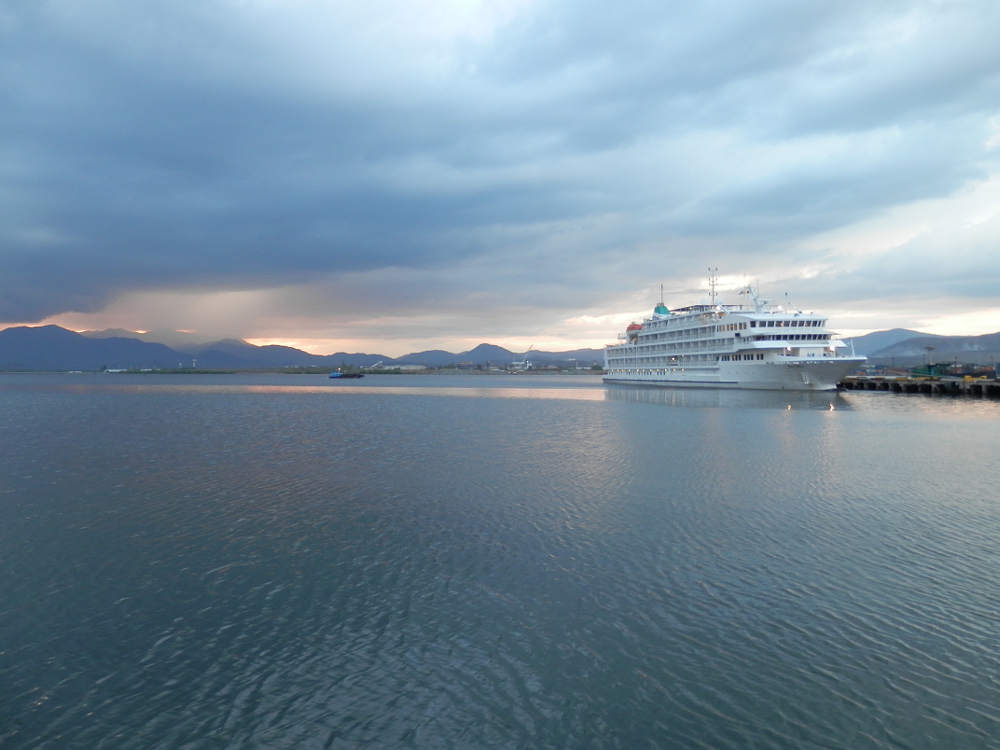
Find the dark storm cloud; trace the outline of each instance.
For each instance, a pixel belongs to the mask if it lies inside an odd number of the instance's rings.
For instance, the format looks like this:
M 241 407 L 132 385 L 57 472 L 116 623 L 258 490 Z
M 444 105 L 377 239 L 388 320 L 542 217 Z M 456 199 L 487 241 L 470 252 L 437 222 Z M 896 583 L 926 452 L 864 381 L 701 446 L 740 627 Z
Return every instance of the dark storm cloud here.
M 8 3 L 0 13 L 0 199 L 0 321 L 30 321 L 67 310 L 94 311 L 123 291 L 193 287 L 239 289 L 278 287 L 332 274 L 388 268 L 453 269 L 490 256 L 528 264 L 537 283 L 593 284 L 567 270 L 580 264 L 615 263 L 619 253 L 659 244 L 679 273 L 705 265 L 692 251 L 719 238 L 721 255 L 780 253 L 805 235 L 843 225 L 899 203 L 948 194 L 993 168 L 984 144 L 1000 97 L 1000 9 L 990 2 L 659 2 L 526 4 L 509 17 L 440 30 L 432 17 L 460 6 L 427 4 L 428 21 L 411 32 L 379 19 L 405 7 L 388 1 L 363 10 L 335 2 L 227 2 L 223 0 L 76 3 L 51 1 Z M 611 216 L 600 231 L 583 231 Z

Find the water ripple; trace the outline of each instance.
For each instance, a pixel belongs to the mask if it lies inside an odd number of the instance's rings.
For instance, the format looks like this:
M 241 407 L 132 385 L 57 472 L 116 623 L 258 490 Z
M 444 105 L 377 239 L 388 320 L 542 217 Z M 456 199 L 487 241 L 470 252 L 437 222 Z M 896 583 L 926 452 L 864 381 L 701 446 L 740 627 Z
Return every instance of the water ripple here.
M 287 388 L 238 382 L 228 386 L 40 387 L 0 389 L 0 497 L 6 520 L 0 531 L 0 717 L 0 748 L 582 747 L 1000 748 L 1000 526 L 993 455 L 1000 423 L 943 412 L 820 408 L 808 398 L 778 407 L 766 399 L 620 398 L 600 387 L 512 387 L 517 397 L 478 387 Z

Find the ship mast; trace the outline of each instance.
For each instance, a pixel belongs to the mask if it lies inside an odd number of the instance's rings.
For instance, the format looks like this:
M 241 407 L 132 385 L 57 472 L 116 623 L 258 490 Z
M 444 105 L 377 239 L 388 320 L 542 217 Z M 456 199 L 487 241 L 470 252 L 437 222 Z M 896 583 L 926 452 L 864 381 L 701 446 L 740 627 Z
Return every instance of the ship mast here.
M 718 282 L 717 274 L 718 268 L 708 268 L 710 274 L 709 279 L 711 305 L 714 307 L 716 303 L 716 286 Z

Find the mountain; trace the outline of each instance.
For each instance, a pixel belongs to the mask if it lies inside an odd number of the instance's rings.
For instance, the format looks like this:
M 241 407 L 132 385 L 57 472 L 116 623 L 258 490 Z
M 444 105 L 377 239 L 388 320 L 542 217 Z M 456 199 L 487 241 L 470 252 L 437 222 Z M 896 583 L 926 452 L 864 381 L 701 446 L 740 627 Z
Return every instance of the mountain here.
M 471 350 L 456 355 L 459 361 L 471 362 L 475 364 L 485 364 L 490 363 L 494 365 L 506 364 L 512 361 L 513 355 L 510 351 L 502 347 L 495 345 L 482 343 Z
M 337 352 L 329 355 L 314 355 L 291 347 L 276 345 L 257 346 L 236 338 L 230 338 L 207 342 L 192 334 L 164 331 L 143 334 L 117 329 L 79 333 L 51 325 L 38 327 L 17 327 L 0 330 L 0 371 L 51 371 L 115 369 L 171 369 L 196 367 L 202 369 L 245 369 L 299 367 L 335 368 L 344 365 L 359 367 L 371 366 L 380 362 L 389 367 L 395 364 L 423 364 L 430 367 L 443 367 L 466 361 L 479 365 L 502 365 L 523 357 L 499 346 L 485 343 L 459 354 L 438 350 L 413 353 L 396 359 L 379 354 Z M 530 352 L 529 358 L 538 365 L 585 366 L 604 361 L 601 350 L 582 349 L 568 352 Z M 178 334 L 181 348 L 176 349 L 159 342 L 145 341 L 141 337 L 155 335 L 166 340 L 176 340 L 171 334 Z
M 433 350 L 408 354 L 394 360 L 399 364 L 421 364 L 431 367 L 443 367 L 462 362 L 470 362 L 477 365 L 484 365 L 488 363 L 495 366 L 507 364 L 525 357 L 540 366 L 551 365 L 568 367 L 579 366 L 589 366 L 595 363 L 603 364 L 603 350 L 583 349 L 561 352 L 552 352 L 532 350 L 527 353 L 516 353 L 499 346 L 483 343 L 470 350 L 456 354 L 441 350 Z
M 494 366 L 509 364 L 513 361 L 523 359 L 526 354 L 513 352 L 503 347 L 483 343 L 470 350 L 456 354 L 441 350 L 432 350 L 407 354 L 394 360 L 399 364 L 421 364 L 432 367 L 443 367 L 462 362 L 470 362 L 477 365 L 484 365 L 488 363 Z M 603 363 L 603 350 L 581 349 L 564 352 L 552 352 L 532 350 L 527 353 L 527 358 L 538 365 L 579 366 L 589 366 L 594 363 Z
M 193 367 L 216 369 L 245 369 L 311 366 L 331 369 L 341 365 L 366 366 L 381 361 L 390 364 L 394 361 L 384 355 L 339 352 L 331 355 L 314 355 L 289 347 L 273 345 L 259 347 L 237 339 L 229 339 L 186 347 L 191 351 L 178 351 L 160 343 L 148 342 L 132 337 L 87 336 L 52 325 L 37 327 L 17 327 L 0 330 L 0 371 L 51 371 L 117 369 L 172 369 Z
M 341 352 L 329 355 L 315 355 L 290 347 L 279 345 L 257 346 L 238 339 L 226 339 L 192 349 L 191 354 L 196 358 L 200 367 L 234 369 L 293 367 L 316 367 L 333 368 L 345 365 L 359 367 L 370 366 L 380 361 L 386 364 L 392 364 L 394 360 L 381 354 L 347 353 Z
M 113 338 L 133 338 L 139 340 L 143 340 L 144 334 L 139 333 L 120 328 L 111 328 L 98 331 L 94 330 L 84 330 L 77 333 L 88 338 L 102 339 Z
M 431 367 L 440 367 L 449 365 L 459 361 L 455 354 L 441 350 L 430 350 L 426 351 L 411 353 L 395 359 L 395 363 L 400 364 L 419 364 Z
M 218 369 L 246 369 L 313 366 L 334 368 L 343 365 L 359 367 L 372 365 L 380 361 L 390 365 L 395 361 L 385 355 L 341 352 L 329 355 L 313 355 L 291 347 L 276 345 L 257 346 L 236 337 L 217 339 L 181 331 L 159 330 L 141 334 L 123 329 L 107 329 L 103 331 L 84 331 L 80 333 L 88 338 L 105 339 L 115 337 L 159 342 L 171 347 L 180 355 L 184 367 L 190 367 L 194 361 L 199 368 Z
M 176 368 L 185 356 L 161 344 L 145 342 L 131 338 L 92 339 L 54 325 L 37 327 L 14 327 L 0 331 L 0 370 L 23 371 L 98 370 L 102 368 Z
M 89 338 L 132 338 L 146 342 L 163 344 L 179 352 L 191 353 L 191 350 L 218 340 L 218 337 L 210 337 L 181 331 L 167 330 L 157 330 L 140 333 L 118 328 L 113 328 L 100 331 L 82 331 L 81 334 Z
M 891 330 L 878 331 L 858 337 L 852 339 L 854 350 L 858 355 L 867 356 L 880 350 L 911 338 L 920 337 L 933 337 L 934 335 L 908 329 L 896 328 Z
M 893 361 L 900 366 L 912 366 L 925 362 L 928 357 L 927 347 L 934 347 L 929 356 L 933 362 L 944 362 L 957 361 L 961 363 L 987 364 L 1000 361 L 1000 332 L 976 336 L 938 336 L 924 335 L 908 338 L 873 352 L 868 357 L 874 363 L 887 363 Z

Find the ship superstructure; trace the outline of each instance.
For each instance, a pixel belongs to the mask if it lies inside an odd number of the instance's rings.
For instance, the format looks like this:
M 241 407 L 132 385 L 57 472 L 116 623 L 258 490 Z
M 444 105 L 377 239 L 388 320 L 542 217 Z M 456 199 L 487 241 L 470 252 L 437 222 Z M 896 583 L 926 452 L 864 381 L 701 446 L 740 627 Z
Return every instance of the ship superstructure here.
M 866 361 L 865 357 L 846 353 L 847 345 L 829 330 L 824 316 L 784 308 L 758 296 L 757 291 L 749 285 L 740 292 L 749 304 L 728 305 L 715 303 L 715 277 L 710 280 L 713 304 L 701 304 L 670 310 L 660 300 L 650 318 L 630 325 L 618 337 L 618 342 L 605 347 L 605 382 L 671 386 L 789 390 L 834 390 L 841 379 Z

